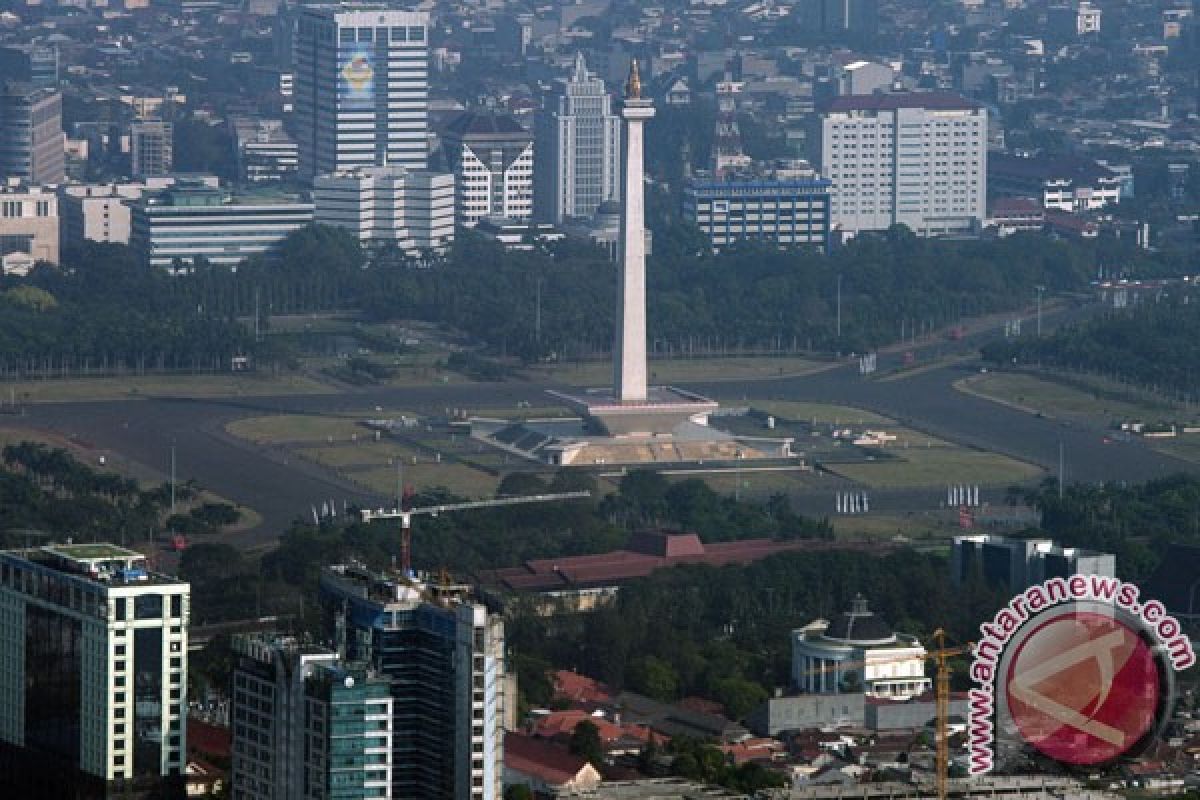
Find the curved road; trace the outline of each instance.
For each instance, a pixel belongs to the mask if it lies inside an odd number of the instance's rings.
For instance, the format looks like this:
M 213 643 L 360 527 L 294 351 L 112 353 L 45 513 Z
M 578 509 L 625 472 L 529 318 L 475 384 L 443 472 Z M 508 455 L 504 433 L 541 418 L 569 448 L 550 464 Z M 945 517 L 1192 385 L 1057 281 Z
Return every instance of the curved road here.
M 544 405 L 544 390 L 560 386 L 508 383 L 371 389 L 343 394 L 224 399 L 146 399 L 102 402 L 45 404 L 29 407 L 24 421 L 116 453 L 164 475 L 168 471 L 170 446 L 175 443 L 179 479 L 193 478 L 206 487 L 263 515 L 262 525 L 241 537 L 247 545 L 269 542 L 294 519 L 310 514 L 310 505 L 332 498 L 376 505 L 382 500 L 318 467 L 292 458 L 284 451 L 250 445 L 224 433 L 224 425 L 235 418 L 273 413 L 327 413 L 376 407 L 438 413 L 449 408 L 515 407 L 520 400 Z M 1065 452 L 1066 480 L 1083 482 L 1140 481 L 1176 472 L 1197 470 L 1197 465 L 1157 452 L 1136 441 L 1105 444 L 1100 430 L 1067 425 L 957 391 L 951 385 L 972 370 L 960 364 L 941 365 L 897 380 L 863 379 L 851 363 L 806 376 L 749 382 L 699 383 L 687 387 L 729 403 L 759 399 L 805 400 L 855 406 L 880 413 L 941 438 L 1027 460 L 1057 475 L 1060 441 Z M 956 343 L 930 343 L 925 350 L 970 352 L 990 334 L 986 332 Z M 900 363 L 900 353 L 879 354 L 880 374 Z

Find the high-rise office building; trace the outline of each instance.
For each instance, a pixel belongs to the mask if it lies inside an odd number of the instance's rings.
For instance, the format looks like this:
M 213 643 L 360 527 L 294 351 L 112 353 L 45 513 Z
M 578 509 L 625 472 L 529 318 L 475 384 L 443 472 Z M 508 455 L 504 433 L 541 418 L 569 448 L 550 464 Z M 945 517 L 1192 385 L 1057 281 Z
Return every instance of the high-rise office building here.
M 391 244 L 406 255 L 418 256 L 424 251 L 444 252 L 454 240 L 454 177 L 450 174 L 423 170 L 409 171 L 397 166 L 369 167 L 318 176 L 313 184 L 314 222 L 347 229 L 365 245 L 375 247 Z
M 320 599 L 327 633 L 344 659 L 364 663 L 390 680 L 393 709 L 392 793 L 396 798 L 444 798 L 448 800 L 500 800 L 502 792 L 505 677 L 503 619 L 469 600 L 467 587 L 430 584 L 369 571 L 357 565 L 338 565 L 323 570 L 320 581 Z
M 831 217 L 834 228 L 845 235 L 882 230 L 899 223 L 924 236 L 972 232 L 982 225 L 986 212 L 987 144 L 987 112 L 983 107 L 954 94 L 937 92 L 840 96 L 833 99 L 822 115 L 819 146 L 821 176 L 832 183 Z
M 56 89 L 59 84 L 59 66 L 58 51 L 56 46 L 38 43 L 10 44 L 0 47 L 0 75 L 9 80 L 29 83 L 36 88 Z
M 602 202 L 620 200 L 620 154 L 621 148 L 620 119 L 612 110 L 610 97 L 602 80 L 588 71 L 582 55 L 578 55 L 571 76 L 538 115 L 535 127 L 535 160 L 538 165 L 535 177 L 535 214 L 539 220 L 558 223 L 568 218 L 591 218 Z
M 173 161 L 173 128 L 172 123 L 154 120 L 131 123 L 130 137 L 131 175 L 135 178 L 166 175 L 172 171 Z
M 0 553 L 0 797 L 181 797 L 186 759 L 187 671 L 189 585 L 147 569 L 144 555 L 112 544 L 69 544 Z
M 360 167 L 394 165 L 423 170 L 427 165 L 428 143 L 428 14 L 421 12 L 395 11 L 380 7 L 305 6 L 297 18 L 293 49 L 295 68 L 295 127 L 302 178 L 312 180 L 315 176 Z
M 389 683 L 357 665 L 343 663 L 333 651 L 300 643 L 294 639 L 266 634 L 236 635 L 231 645 L 235 656 L 230 710 L 232 733 L 231 797 L 235 800 L 293 800 L 391 798 L 392 706 Z
M 450 122 L 443 133 L 442 140 L 456 185 L 456 220 L 461 226 L 472 227 L 486 217 L 500 217 L 513 220 L 529 220 L 533 211 L 533 191 L 534 157 L 532 137 L 512 116 L 465 112 Z
M 0 179 L 19 178 L 31 184 L 60 184 L 65 178 L 65 142 L 62 129 L 62 98 L 59 92 L 49 89 L 39 89 L 28 83 L 8 82 L 0 89 Z

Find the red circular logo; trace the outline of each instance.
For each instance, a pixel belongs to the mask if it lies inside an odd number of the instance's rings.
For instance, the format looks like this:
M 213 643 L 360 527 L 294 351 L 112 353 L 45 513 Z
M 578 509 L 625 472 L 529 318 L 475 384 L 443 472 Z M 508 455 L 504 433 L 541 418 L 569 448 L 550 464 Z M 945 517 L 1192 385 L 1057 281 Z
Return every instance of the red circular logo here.
M 1055 614 L 1030 631 L 1013 654 L 1007 674 L 1006 695 L 1011 716 L 1023 740 L 1048 757 L 1071 765 L 1094 765 L 1111 761 L 1132 749 L 1154 725 L 1162 692 L 1155 656 L 1138 632 L 1113 616 L 1089 611 L 1067 611 Z

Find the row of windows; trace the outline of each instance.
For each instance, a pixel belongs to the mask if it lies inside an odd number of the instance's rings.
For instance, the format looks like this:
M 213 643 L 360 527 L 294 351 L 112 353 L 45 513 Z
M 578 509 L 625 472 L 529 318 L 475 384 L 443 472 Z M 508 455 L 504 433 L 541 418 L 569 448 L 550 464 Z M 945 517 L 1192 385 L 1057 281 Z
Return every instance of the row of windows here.
M 372 42 L 377 40 L 381 43 L 386 43 L 390 37 L 391 42 L 425 42 L 426 32 L 424 26 L 398 26 L 384 27 L 342 27 L 339 31 L 339 41 L 343 43 L 364 42 Z

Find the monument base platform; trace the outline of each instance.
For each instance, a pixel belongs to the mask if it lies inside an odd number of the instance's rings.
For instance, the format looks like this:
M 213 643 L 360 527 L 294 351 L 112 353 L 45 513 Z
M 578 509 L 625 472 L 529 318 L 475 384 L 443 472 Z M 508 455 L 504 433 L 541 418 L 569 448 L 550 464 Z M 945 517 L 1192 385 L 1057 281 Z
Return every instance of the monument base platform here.
M 646 437 L 673 433 L 681 423 L 690 422 L 706 426 L 708 416 L 718 408 L 717 402 L 697 394 L 672 387 L 650 387 L 644 401 L 632 403 L 619 401 L 611 389 L 597 389 L 576 393 L 549 391 L 550 394 L 584 417 L 589 422 L 590 433 L 615 437 Z

